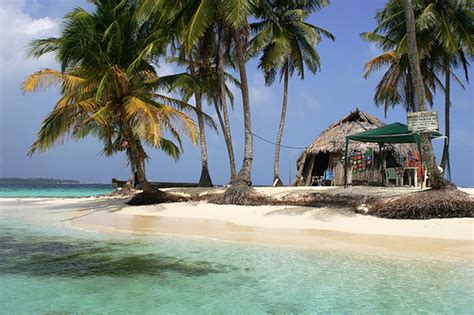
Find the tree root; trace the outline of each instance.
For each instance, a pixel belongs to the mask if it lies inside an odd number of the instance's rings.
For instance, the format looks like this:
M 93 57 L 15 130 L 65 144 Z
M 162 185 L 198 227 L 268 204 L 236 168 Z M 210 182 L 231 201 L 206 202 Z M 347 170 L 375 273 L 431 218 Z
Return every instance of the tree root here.
M 233 184 L 223 194 L 209 194 L 186 197 L 161 191 L 137 193 L 127 204 L 132 205 L 145 205 L 176 202 L 206 202 L 225 205 L 238 205 L 257 206 L 264 205 L 341 208 L 374 216 L 393 219 L 421 219 L 467 217 L 474 217 L 474 198 L 456 189 L 442 189 L 422 191 L 387 199 L 374 196 L 364 195 L 317 193 L 312 193 L 304 195 L 292 195 L 279 199 L 260 194 L 251 187 L 244 184 Z M 368 207 L 368 212 L 359 211 L 360 206 Z
M 443 218 L 466 217 L 474 217 L 474 198 L 463 192 L 456 189 L 447 188 L 449 189 L 435 189 L 423 191 L 401 196 L 391 199 L 381 200 L 381 199 L 369 204 L 369 210 L 367 214 L 379 217 L 394 219 L 422 219 Z
M 263 205 L 267 205 L 272 203 L 272 198 L 263 195 L 258 193 L 251 187 L 244 183 L 236 183 L 238 184 L 233 184 L 227 188 L 225 192 L 221 194 L 212 196 L 209 198 L 208 202 L 216 204 L 239 205 L 258 206 Z
M 274 200 L 272 204 L 275 205 L 301 206 L 308 207 L 316 207 L 339 208 L 345 208 L 358 212 L 357 208 L 361 205 L 375 200 L 374 198 L 362 195 L 333 194 L 321 193 L 310 193 L 310 194 L 299 196 L 291 196 L 281 199 Z

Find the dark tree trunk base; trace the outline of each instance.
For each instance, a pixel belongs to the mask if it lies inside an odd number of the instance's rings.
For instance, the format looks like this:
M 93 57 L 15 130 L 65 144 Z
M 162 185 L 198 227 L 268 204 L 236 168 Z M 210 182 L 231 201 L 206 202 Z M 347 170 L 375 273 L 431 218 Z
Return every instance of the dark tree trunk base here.
M 474 217 L 474 199 L 466 193 L 452 188 L 445 189 L 435 189 L 413 193 L 392 199 L 376 201 L 369 206 L 369 210 L 367 214 L 385 218 L 396 219 L 422 219 L 443 218 L 466 217 Z
M 245 182 L 235 182 L 229 186 L 224 193 L 211 197 L 209 200 L 210 203 L 218 204 L 239 205 L 248 205 L 252 206 L 267 205 L 272 203 L 271 198 L 265 196 L 258 193 L 250 186 Z
M 136 195 L 129 201 L 126 203 L 129 205 L 134 205 L 132 206 L 141 205 L 146 205 L 166 203 L 179 202 L 185 202 L 189 200 L 189 198 L 182 196 L 177 195 L 168 193 L 160 190 L 156 190 L 152 192 L 143 192 Z
M 432 190 L 457 190 L 457 186 L 445 178 L 441 176 L 437 178 L 436 183 L 435 181 L 431 181 L 431 186 Z
M 213 185 L 209 171 L 207 167 L 203 167 L 201 173 L 200 179 L 198 185 L 198 187 L 212 187 L 215 185 Z

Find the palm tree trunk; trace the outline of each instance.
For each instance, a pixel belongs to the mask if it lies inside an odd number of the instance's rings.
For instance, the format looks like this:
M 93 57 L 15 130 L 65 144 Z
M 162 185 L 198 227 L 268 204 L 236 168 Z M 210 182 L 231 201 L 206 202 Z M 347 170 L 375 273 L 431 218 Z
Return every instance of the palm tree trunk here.
M 146 178 L 145 169 L 145 165 L 144 161 L 146 156 L 143 148 L 139 140 L 135 138 L 131 127 L 127 121 L 124 118 L 122 121 L 122 125 L 124 136 L 127 142 L 127 150 L 130 162 L 132 172 L 136 172 L 136 178 L 138 182 L 135 186 L 139 187 L 145 192 L 150 192 L 154 191 L 152 187 Z
M 124 186 L 123 185 L 123 189 L 131 190 L 136 188 L 137 184 L 138 184 L 136 178 L 136 171 L 133 163 L 130 162 L 130 174 L 128 179 Z M 131 150 L 127 149 L 127 157 L 129 161 L 131 161 L 130 151 Z
M 274 180 L 273 182 L 275 186 L 280 186 L 283 184 L 280 178 L 279 173 L 280 151 L 283 133 L 287 108 L 288 86 L 289 75 L 288 70 L 289 65 L 287 60 L 285 67 L 284 74 L 284 91 L 283 96 L 281 116 L 279 126 L 278 134 L 276 142 L 275 156 L 274 165 Z
M 197 111 L 201 112 L 197 114 L 200 141 L 201 161 L 201 172 L 200 179 L 198 185 L 200 187 L 211 187 L 213 186 L 208 167 L 208 159 L 206 139 L 205 135 L 205 131 L 204 120 L 201 114 L 202 112 L 202 97 L 201 93 L 197 92 L 194 94 Z M 195 75 L 195 71 L 193 59 L 191 53 L 189 54 L 190 66 L 190 71 L 193 76 Z
M 244 120 L 244 157 L 242 167 L 235 179 L 232 183 L 241 184 L 252 185 L 251 180 L 251 172 L 253 156 L 253 141 L 251 124 L 251 120 L 248 85 L 244 52 L 245 54 L 245 49 L 240 32 L 236 32 L 236 45 L 237 59 L 239 70 L 241 86 Z
M 217 100 L 214 104 L 214 105 L 221 129 L 224 135 L 224 138 L 228 154 L 230 166 L 230 182 L 234 179 L 236 174 L 235 169 L 235 161 L 233 148 L 232 141 L 230 137 L 230 133 L 226 133 L 226 126 L 221 112 Z
M 198 186 L 201 187 L 213 187 L 212 181 L 209 173 L 208 164 L 207 144 L 206 143 L 205 131 L 204 120 L 201 114 L 197 114 L 198 121 L 200 141 L 201 157 L 201 174 Z M 202 113 L 202 98 L 200 93 L 195 93 L 196 108 Z
M 446 173 L 446 168 L 448 161 L 449 152 L 450 130 L 450 108 L 451 104 L 450 99 L 450 73 L 449 62 L 445 66 L 445 136 L 443 152 L 441 163 L 441 167 L 443 168 L 445 175 Z
M 134 159 L 130 162 L 135 166 L 133 166 L 136 172 L 136 177 L 138 181 L 138 186 L 145 192 L 151 192 L 153 191 L 152 187 L 148 181 L 146 177 L 145 166 L 145 159 L 141 145 L 139 140 L 134 139 L 129 141 L 129 145 L 131 153 L 131 158 Z
M 230 123 L 228 115 L 227 100 L 226 96 L 225 83 L 224 53 L 223 30 L 220 30 L 219 35 L 218 42 L 218 70 L 220 89 L 220 103 L 223 113 L 223 122 L 222 119 L 221 114 L 217 103 L 215 103 L 216 108 L 216 112 L 219 118 L 227 148 L 229 158 L 230 168 L 230 181 L 234 180 L 236 175 L 236 169 L 234 152 L 232 142 Z
M 412 1 L 410 0 L 403 0 L 405 19 L 407 34 L 407 51 L 412 75 L 411 77 L 414 86 L 417 103 L 417 111 L 426 111 L 426 107 L 424 95 L 425 95 L 422 77 L 420 67 L 419 57 L 416 40 L 415 26 L 415 22 Z M 442 176 L 437 167 L 429 133 L 422 133 L 422 157 L 424 162 L 426 163 L 431 182 L 432 188 L 438 189 L 447 187 L 448 183 Z

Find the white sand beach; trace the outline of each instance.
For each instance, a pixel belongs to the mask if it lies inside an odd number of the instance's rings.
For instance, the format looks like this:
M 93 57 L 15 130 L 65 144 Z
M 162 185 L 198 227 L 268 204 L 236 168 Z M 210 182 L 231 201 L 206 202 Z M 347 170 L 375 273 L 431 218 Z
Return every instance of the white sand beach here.
M 69 211 L 61 212 L 61 218 L 74 227 L 83 229 L 118 232 L 175 235 L 189 237 L 198 237 L 234 241 L 293 246 L 337 248 L 369 251 L 376 250 L 398 255 L 420 255 L 445 259 L 462 258 L 472 260 L 474 252 L 474 218 L 464 218 L 419 220 L 395 220 L 378 218 L 354 213 L 346 209 L 322 208 L 290 206 L 251 206 L 217 205 L 204 202 L 194 202 L 172 203 L 144 206 L 126 206 L 127 198 L 96 197 L 75 199 L 44 199 L 35 201 L 45 206 L 60 207 Z M 280 196 L 295 193 L 300 194 L 314 188 L 276 188 L 264 187 L 256 190 L 271 196 Z M 206 189 L 195 188 L 168 189 L 185 195 L 219 191 L 223 188 Z M 388 196 L 399 193 L 400 190 L 383 189 L 384 193 Z M 474 193 L 474 189 L 467 189 L 470 194 Z

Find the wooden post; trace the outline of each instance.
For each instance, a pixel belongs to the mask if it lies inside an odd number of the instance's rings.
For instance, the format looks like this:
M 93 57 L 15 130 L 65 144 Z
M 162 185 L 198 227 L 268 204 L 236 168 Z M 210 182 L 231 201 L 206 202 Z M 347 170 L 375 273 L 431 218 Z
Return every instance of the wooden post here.
M 299 186 L 300 184 L 300 180 L 303 173 L 305 163 L 307 155 L 306 152 L 303 155 L 303 156 L 300 163 L 299 162 L 297 174 L 292 184 L 290 185 L 295 186 Z
M 312 171 L 314 167 L 314 163 L 316 158 L 316 154 L 312 154 L 310 159 L 309 162 L 310 163 L 309 168 L 307 173 L 304 177 L 304 180 L 305 186 L 309 186 L 311 184 L 312 172 Z

